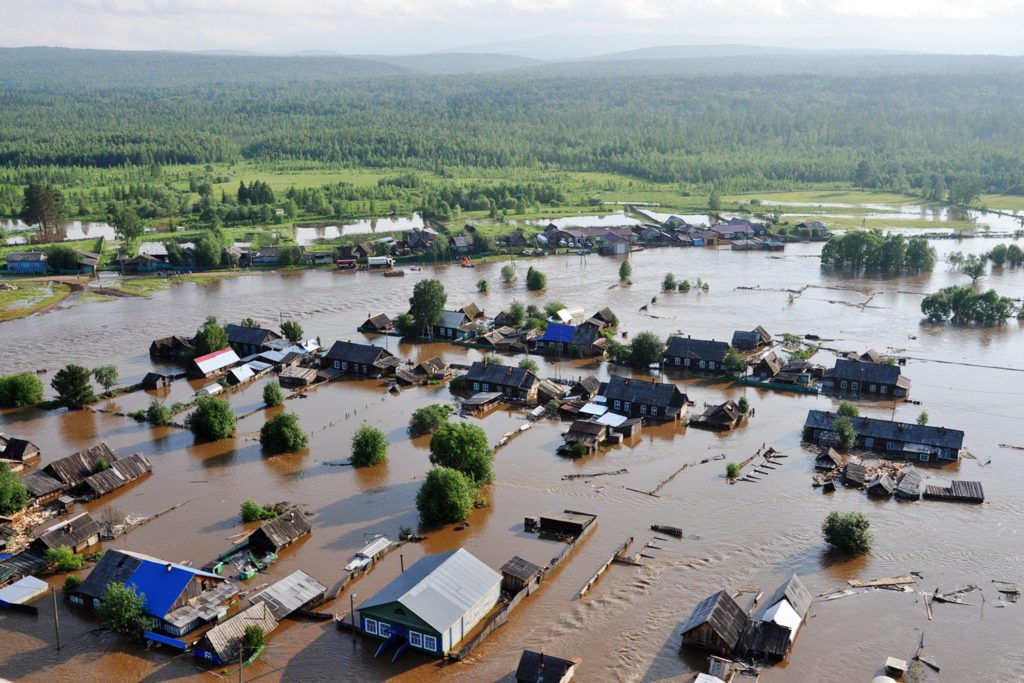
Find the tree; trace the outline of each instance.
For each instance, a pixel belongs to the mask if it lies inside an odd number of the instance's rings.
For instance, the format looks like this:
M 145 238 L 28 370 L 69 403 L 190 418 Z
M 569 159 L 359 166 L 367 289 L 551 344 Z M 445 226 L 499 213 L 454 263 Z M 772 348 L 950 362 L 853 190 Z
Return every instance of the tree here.
M 435 430 L 430 443 L 430 460 L 433 464 L 454 469 L 463 473 L 478 485 L 488 483 L 494 479 L 492 467 L 493 453 L 484 430 L 478 426 L 467 423 L 447 423 Z
M 487 293 L 489 290 L 489 282 L 485 279 L 480 279 L 476 285 L 478 293 Z
M 196 243 L 195 250 L 195 261 L 197 266 L 212 268 L 220 266 L 221 262 L 222 245 L 220 240 L 217 235 L 210 231 L 206 231 L 199 239 Z
M 288 320 L 281 324 L 281 332 L 288 341 L 294 344 L 303 340 L 304 332 L 300 324 L 292 320 Z
M 859 417 L 859 410 L 855 404 L 843 401 L 840 405 L 837 411 L 838 415 L 849 418 Z
M 433 404 L 415 410 L 409 420 L 408 431 L 409 436 L 413 438 L 434 432 L 442 425 L 446 422 L 452 411 L 450 406 L 442 404 Z
M 69 574 L 65 579 L 62 588 L 62 592 L 66 595 L 72 593 L 79 588 L 83 581 L 81 578 L 74 574 Z
M 0 515 L 8 516 L 24 508 L 28 501 L 29 497 L 28 493 L 17 474 L 12 471 L 7 463 L 0 463 Z
M 427 334 L 440 319 L 443 313 L 448 298 L 443 285 L 438 279 L 426 279 L 415 284 L 410 301 L 410 314 L 416 323 L 416 329 L 419 334 Z
M 115 230 L 116 237 L 123 241 L 130 241 L 142 236 L 145 230 L 142 222 L 137 212 L 130 206 L 122 204 L 117 204 L 112 209 L 110 213 L 110 221 Z
M 509 312 L 510 321 L 512 326 L 518 328 L 522 326 L 526 321 L 527 314 L 527 310 L 524 304 L 517 300 L 513 300 L 509 307 L 508 314 Z
M 245 627 L 241 641 L 243 662 L 247 661 L 259 652 L 265 643 L 265 634 L 263 628 L 257 624 L 250 624 Z
M 723 364 L 727 371 L 736 375 L 741 375 L 747 370 L 747 363 L 746 358 L 733 347 L 729 345 L 723 360 Z
M 514 266 L 510 264 L 505 264 L 501 269 L 501 278 L 504 283 L 509 284 L 516 280 L 516 274 Z
M 716 189 L 712 189 L 709 195 L 708 202 L 708 207 L 709 211 L 713 212 L 717 212 L 721 210 L 721 198 L 719 193 Z
M 966 275 L 972 279 L 972 283 L 976 283 L 978 279 L 986 275 L 987 271 L 986 261 L 973 254 L 966 257 L 960 269 Z
M 544 306 L 544 311 L 548 318 L 555 318 L 558 312 L 566 308 L 564 303 L 557 301 L 549 301 Z
M 855 512 L 843 513 L 836 511 L 831 511 L 822 525 L 822 533 L 825 541 L 835 549 L 846 554 L 859 555 L 867 552 L 871 549 L 873 538 L 870 529 L 870 522 L 863 514 Z
M 914 237 L 908 240 L 905 255 L 904 267 L 906 271 L 916 274 L 922 272 L 929 272 L 933 270 L 936 260 L 936 253 L 934 248 L 930 245 L 926 239 L 918 237 Z
M 993 290 L 982 293 L 970 287 L 962 286 L 950 286 L 925 297 L 920 308 L 931 322 L 951 321 L 957 324 L 970 324 L 1001 325 L 1018 309 L 1011 299 L 1001 296 Z
M 90 381 L 91 373 L 87 368 L 76 364 L 69 364 L 57 372 L 51 381 L 51 386 L 57 393 L 57 402 L 62 406 L 72 409 L 78 409 L 97 400 Z
M 738 402 L 737 401 L 737 406 L 741 414 L 745 415 L 749 412 L 750 406 L 749 402 L 746 396 L 741 396 Z
M 386 435 L 381 431 L 369 425 L 364 424 L 355 434 L 352 441 L 352 454 L 351 461 L 354 466 L 359 467 L 373 466 L 386 461 L 388 457 L 388 441 Z
M 860 161 L 855 172 L 855 181 L 857 186 L 863 189 L 876 186 L 876 174 L 874 169 L 869 161 L 865 159 Z
M 741 469 L 739 465 L 734 462 L 729 462 L 726 467 L 726 474 L 728 479 L 733 480 L 739 478 L 741 473 Z
M 280 258 L 279 262 L 281 266 L 293 266 L 300 265 L 302 261 L 302 251 L 300 247 L 296 245 L 289 245 L 280 247 Z
M 427 525 L 440 525 L 463 521 L 473 506 L 475 490 L 474 484 L 460 471 L 444 467 L 436 467 L 428 473 L 416 496 L 416 505 L 422 522 Z
M 1007 249 L 1006 259 L 1008 264 L 1013 268 L 1020 267 L 1024 262 L 1024 251 L 1017 244 L 1011 244 Z
M 145 596 L 137 593 L 134 586 L 127 586 L 123 583 L 111 582 L 106 587 L 103 598 L 98 610 L 101 622 L 108 628 L 124 635 L 135 637 L 141 636 L 144 630 L 145 607 Z
M 119 378 L 118 370 L 115 366 L 109 365 L 96 367 L 92 371 L 92 377 L 108 392 L 117 382 Z
M 929 416 L 927 411 L 922 411 L 919 415 L 916 421 L 918 425 L 922 426 L 926 426 L 929 421 Z
M 851 419 L 845 416 L 840 416 L 833 422 L 833 429 L 835 432 L 840 446 L 844 449 L 849 449 L 854 446 L 856 439 L 856 434 Z
M 415 337 L 417 332 L 416 320 L 408 313 L 402 313 L 397 316 L 394 322 L 395 329 L 402 337 L 409 338 Z
M 54 571 L 58 573 L 62 573 L 79 570 L 84 566 L 84 559 L 79 555 L 69 546 L 64 545 L 46 549 L 45 558 L 48 566 Z
M 146 411 L 146 418 L 152 425 L 161 426 L 167 424 L 171 419 L 172 415 L 167 406 L 157 399 L 153 399 Z
M 70 271 L 78 271 L 80 267 L 81 253 L 69 245 L 59 244 L 46 247 L 47 262 L 49 269 L 55 272 Z
M 526 281 L 528 290 L 533 291 L 539 291 L 546 288 L 546 275 L 542 272 L 531 267 L 528 270 Z
M 518 364 L 518 368 L 524 369 L 534 374 L 536 374 L 539 370 L 539 366 L 537 362 L 532 359 L 527 357 L 522 359 Z
M 260 328 L 260 323 L 256 320 L 250 317 L 247 317 L 241 321 L 241 327 L 252 329 Z
M 641 332 L 634 336 L 629 345 L 628 359 L 631 364 L 638 367 L 648 367 L 653 364 L 660 362 L 664 346 L 660 338 L 655 334 L 651 332 Z
M 674 291 L 676 288 L 676 281 L 674 276 L 671 272 L 667 273 L 663 279 L 662 286 L 662 291 Z
M 277 513 L 273 507 L 261 505 L 255 500 L 251 498 L 247 498 L 242 503 L 240 507 L 240 513 L 242 521 L 246 523 L 267 520 L 277 517 Z
M 284 397 L 283 392 L 279 383 L 275 381 L 265 385 L 263 389 L 263 401 L 267 407 L 275 407 L 281 405 L 284 401 Z
M 630 278 L 632 273 L 632 269 L 630 264 L 628 260 L 624 260 L 620 265 L 619 270 L 619 275 L 620 281 L 626 281 Z
M 301 428 L 297 414 L 283 412 L 276 415 L 264 424 L 260 431 L 260 442 L 265 452 L 271 455 L 285 453 L 291 453 L 306 447 L 308 443 L 308 438 Z
M 23 373 L 0 377 L 0 407 L 4 408 L 29 406 L 38 404 L 43 399 L 43 386 L 41 380 L 33 374 L 27 373 Z
M 37 224 L 41 227 L 44 234 L 56 229 L 66 213 L 63 194 L 55 187 L 51 185 L 29 184 L 24 191 L 22 208 L 19 217 L 26 223 L 31 225 Z
M 230 437 L 235 433 L 236 425 L 236 418 L 229 405 L 226 401 L 210 397 L 203 397 L 196 400 L 196 409 L 186 418 L 186 425 L 192 432 L 198 440 L 213 441 Z
M 194 340 L 195 356 L 199 357 L 228 347 L 228 335 L 225 327 L 220 325 L 215 317 L 210 316 L 202 326 L 198 330 Z
M 992 248 L 987 255 L 988 260 L 992 262 L 993 266 L 1000 268 L 1004 266 L 1007 260 L 1008 254 L 1008 247 L 1004 244 L 999 244 Z

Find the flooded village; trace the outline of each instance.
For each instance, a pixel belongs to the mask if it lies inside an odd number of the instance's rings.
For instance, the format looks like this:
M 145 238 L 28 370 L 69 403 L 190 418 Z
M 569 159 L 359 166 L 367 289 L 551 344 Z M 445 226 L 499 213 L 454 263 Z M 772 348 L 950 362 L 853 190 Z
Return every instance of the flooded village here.
M 174 680 L 236 675 L 251 680 L 490 680 L 869 681 L 882 674 L 906 680 L 1021 680 L 1018 517 L 1024 428 L 1017 407 L 1024 368 L 1020 320 L 996 328 L 926 324 L 921 312 L 922 297 L 966 278 L 944 264 L 950 252 L 984 253 L 995 239 L 935 240 L 937 267 L 917 275 L 854 275 L 820 267 L 827 226 L 808 220 L 790 240 L 740 217 L 707 227 L 649 212 L 627 225 L 552 225 L 532 233 L 511 232 L 503 259 L 476 259 L 472 237 L 452 239 L 451 261 L 391 260 L 427 247 L 434 231 L 419 225 L 383 246 L 365 241 L 331 253 L 321 268 L 248 272 L 100 303 L 75 302 L 0 325 L 0 374 L 36 373 L 46 385 L 67 363 L 118 368 L 114 390 L 81 410 L 18 408 L 0 410 L 0 448 L 33 499 L 22 519 L 0 520 L 7 535 L 0 580 L 15 590 L 0 618 L 5 637 L 0 674 L 16 680 Z M 493 450 L 494 482 L 481 486 L 464 523 L 422 525 L 416 497 L 431 467 L 430 435 L 408 436 L 412 412 L 436 403 L 452 408 L 448 422 L 482 427 Z M 109 584 L 121 582 L 146 591 L 147 630 L 134 641 L 102 627 L 96 613 Z M 870 522 L 874 548 L 856 558 L 839 554 L 822 541 L 822 522 L 836 511 L 862 513 Z M 226 401 L 238 421 L 234 437 L 200 441 L 184 426 L 199 397 Z M 442 284 L 445 308 L 415 341 L 398 332 L 418 284 Z M 295 413 L 309 444 L 293 452 L 271 456 L 259 442 L 263 424 L 281 412 Z M 352 438 L 366 424 L 385 433 L 388 460 L 372 467 L 351 467 Z M 98 279 L 112 288 L 129 272 L 161 271 L 168 255 L 153 246 Z M 65 545 L 88 560 L 73 588 L 48 565 L 46 550 Z M 227 347 L 196 356 L 194 337 L 210 316 L 226 327 Z M 1014 299 L 1024 296 L 1019 270 L 993 270 L 983 282 Z M 646 332 L 657 342 L 649 363 L 628 364 L 620 354 Z M 274 507 L 272 518 L 243 522 L 238 511 L 246 498 Z M 140 417 L 155 397 L 174 413 L 161 427 Z M 274 266 L 272 249 L 250 252 L 243 246 L 236 255 L 254 265 Z M 257 624 L 266 638 L 256 651 L 242 646 L 247 628 Z M 263 388 L 279 382 L 284 405 L 266 407 Z M 285 320 L 302 325 L 292 340 L 281 332 Z M 530 270 L 544 274 L 543 287 L 529 287 Z

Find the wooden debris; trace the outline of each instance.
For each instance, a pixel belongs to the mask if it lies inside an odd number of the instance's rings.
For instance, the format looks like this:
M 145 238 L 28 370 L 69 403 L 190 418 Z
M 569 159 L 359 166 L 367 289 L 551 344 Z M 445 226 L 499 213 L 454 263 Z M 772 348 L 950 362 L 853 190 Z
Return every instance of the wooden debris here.
M 848 585 L 854 588 L 870 587 L 891 586 L 911 584 L 916 582 L 916 578 L 911 575 L 902 575 L 904 576 L 889 577 L 866 580 L 852 579 L 848 580 Z
M 579 591 L 578 596 L 583 597 L 592 587 L 604 573 L 613 562 L 622 557 L 627 549 L 633 543 L 633 537 L 629 537 L 612 555 L 605 563 L 604 562 Z
M 654 524 L 652 524 L 650 528 L 655 531 L 661 533 L 681 539 L 683 536 L 683 530 L 677 527 Z
M 568 474 L 561 477 L 562 480 L 570 480 L 599 477 L 604 476 L 612 476 L 625 474 L 629 473 L 627 469 L 623 468 L 618 470 L 584 474 Z

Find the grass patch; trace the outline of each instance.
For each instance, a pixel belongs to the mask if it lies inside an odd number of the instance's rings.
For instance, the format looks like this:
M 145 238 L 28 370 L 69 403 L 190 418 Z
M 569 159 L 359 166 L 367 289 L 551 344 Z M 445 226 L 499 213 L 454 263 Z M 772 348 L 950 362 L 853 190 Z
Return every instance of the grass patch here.
M 65 283 L 30 281 L 16 283 L 17 290 L 11 291 L 0 291 L 0 320 L 10 320 L 30 315 L 62 301 L 71 294 L 71 287 Z
M 118 297 L 116 297 L 89 291 L 82 294 L 77 300 L 81 302 L 94 302 L 99 303 L 113 301 Z

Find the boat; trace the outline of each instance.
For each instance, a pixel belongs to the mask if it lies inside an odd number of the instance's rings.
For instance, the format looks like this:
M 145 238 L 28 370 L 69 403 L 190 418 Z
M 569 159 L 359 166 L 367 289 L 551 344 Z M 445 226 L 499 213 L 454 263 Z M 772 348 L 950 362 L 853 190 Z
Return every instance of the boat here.
M 420 266 L 413 266 L 409 267 L 410 272 L 411 271 L 414 271 L 419 272 L 417 271 L 422 271 L 422 267 Z
M 463 256 L 461 260 L 461 267 L 468 268 L 472 268 L 476 266 L 468 256 Z
M 393 269 L 382 272 L 385 277 L 404 277 L 406 272 L 402 269 Z
M 393 543 L 385 536 L 379 536 L 360 550 L 356 554 L 350 562 L 344 566 L 345 571 L 350 572 L 365 569 Z

